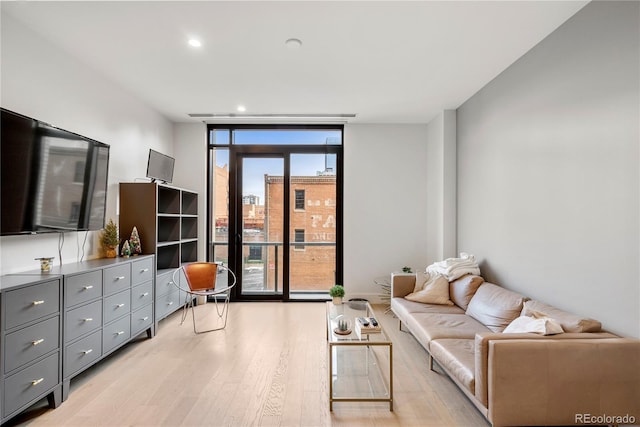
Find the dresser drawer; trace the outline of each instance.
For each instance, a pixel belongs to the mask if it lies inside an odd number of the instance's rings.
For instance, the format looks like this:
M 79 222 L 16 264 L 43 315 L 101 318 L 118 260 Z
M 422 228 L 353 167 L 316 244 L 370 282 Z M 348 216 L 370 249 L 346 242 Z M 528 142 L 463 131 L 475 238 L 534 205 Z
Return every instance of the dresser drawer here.
M 102 335 L 100 329 L 86 337 L 66 347 L 64 352 L 63 371 L 63 377 L 67 378 L 74 374 L 83 368 L 101 357 L 102 353 Z
M 132 262 L 132 285 L 140 284 L 153 279 L 154 270 L 153 265 L 153 258 L 152 257 Z
M 133 337 L 142 331 L 149 328 L 153 323 L 153 306 L 154 305 L 150 304 L 142 308 L 131 313 L 131 336 Z
M 127 290 L 104 298 L 103 313 L 104 319 L 104 323 L 108 323 L 122 316 L 130 313 L 131 309 L 131 292 L 128 288 Z
M 149 281 L 133 288 L 131 294 L 131 309 L 135 310 L 146 305 L 151 303 L 153 300 L 153 281 Z
M 64 341 L 67 343 L 80 336 L 101 327 L 102 323 L 102 301 L 99 300 L 87 305 L 76 308 L 65 313 Z
M 102 296 L 102 271 L 99 270 L 72 276 L 66 276 L 64 279 L 64 291 L 65 307 L 70 307 L 98 298 Z
M 172 273 L 165 273 L 156 277 L 156 298 L 169 292 L 176 291 L 178 288 L 173 284 L 172 277 Z
M 156 303 L 156 320 L 160 320 L 170 313 L 171 313 L 180 307 L 181 299 L 180 300 L 181 291 L 180 293 L 176 287 L 173 291 L 160 297 Z
M 129 263 L 126 264 L 107 268 L 103 270 L 104 295 L 109 295 L 121 291 L 130 287 L 131 283 L 131 267 Z
M 9 334 L 5 338 L 5 373 L 10 372 L 19 367 L 59 347 L 60 318 L 57 316 Z
M 49 391 L 59 384 L 59 352 L 56 353 L 33 365 L 10 376 L 5 379 L 3 410 L 4 416 L 8 415 L 37 398 L 42 397 Z
M 119 345 L 127 341 L 130 337 L 130 316 L 126 316 L 121 319 L 103 327 L 103 353 L 105 354 Z
M 60 289 L 58 280 L 47 282 L 6 292 L 2 297 L 7 299 L 5 306 L 6 310 L 4 320 L 6 330 L 49 315 L 60 312 Z

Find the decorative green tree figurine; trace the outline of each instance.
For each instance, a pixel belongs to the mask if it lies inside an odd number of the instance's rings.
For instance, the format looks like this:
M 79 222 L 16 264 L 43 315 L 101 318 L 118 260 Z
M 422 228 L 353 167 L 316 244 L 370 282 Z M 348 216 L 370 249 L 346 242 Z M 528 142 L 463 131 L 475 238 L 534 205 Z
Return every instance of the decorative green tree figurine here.
M 129 257 L 131 254 L 131 249 L 128 240 L 125 240 L 122 246 L 121 255 L 124 257 Z
M 134 226 L 129 240 L 130 244 L 131 253 L 135 256 L 136 255 L 142 254 L 142 251 L 140 239 L 137 228 Z
M 118 234 L 118 230 L 116 225 L 111 218 L 105 226 L 100 238 L 105 254 L 107 258 L 115 258 L 117 255 L 117 248 L 119 243 Z

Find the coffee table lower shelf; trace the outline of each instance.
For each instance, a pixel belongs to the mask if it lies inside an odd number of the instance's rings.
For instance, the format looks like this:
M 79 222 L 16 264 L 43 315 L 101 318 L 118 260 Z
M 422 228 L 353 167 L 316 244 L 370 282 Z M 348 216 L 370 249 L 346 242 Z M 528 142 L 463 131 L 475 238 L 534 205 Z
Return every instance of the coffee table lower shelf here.
M 393 382 L 392 347 L 391 343 L 372 343 L 366 345 L 351 343 L 329 343 L 329 405 L 332 412 L 334 402 L 389 402 L 389 411 L 393 411 Z M 384 352 L 388 352 L 385 358 Z M 386 365 L 386 358 L 389 366 Z

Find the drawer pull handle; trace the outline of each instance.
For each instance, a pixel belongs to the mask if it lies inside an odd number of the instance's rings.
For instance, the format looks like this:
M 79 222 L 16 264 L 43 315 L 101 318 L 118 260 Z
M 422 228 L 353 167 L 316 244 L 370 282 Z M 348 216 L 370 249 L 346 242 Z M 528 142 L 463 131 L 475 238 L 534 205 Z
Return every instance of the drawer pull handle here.
M 140 272 L 143 273 L 148 272 L 149 270 L 148 268 L 144 268 L 143 270 L 142 268 Z
M 42 300 L 36 300 L 38 301 L 33 301 L 32 303 L 34 306 L 43 304 L 46 301 Z
M 43 378 L 39 378 L 41 379 L 33 380 L 31 383 L 32 386 L 35 386 L 42 382 L 45 379 Z
M 93 321 L 93 318 L 84 318 L 83 321 L 85 322 L 89 322 Z
M 117 308 L 125 307 L 123 306 L 126 304 L 122 303 L 121 304 L 117 304 L 116 307 Z
M 174 282 L 173 281 L 169 281 L 168 284 L 169 285 L 174 285 Z
M 93 288 L 93 285 L 87 285 L 82 289 L 87 290 L 89 290 Z
M 149 294 L 150 293 L 146 292 L 142 294 L 141 293 L 141 297 L 145 297 L 149 295 Z
M 82 355 L 87 355 L 91 353 L 93 350 L 94 349 L 89 349 L 87 350 L 86 350 L 82 352 L 84 354 Z
M 148 320 L 149 317 L 147 316 L 145 317 L 144 317 L 140 320 L 144 321 Z
M 172 301 L 170 302 L 166 305 L 170 306 L 174 304 L 174 302 Z
M 43 338 L 39 339 L 32 341 L 32 345 L 35 346 L 40 344 L 45 341 L 44 340 Z
M 116 335 L 120 335 L 124 334 L 124 331 L 120 331 L 116 333 Z
M 120 280 L 124 280 L 125 278 L 125 276 L 118 276 L 114 278 L 119 281 Z

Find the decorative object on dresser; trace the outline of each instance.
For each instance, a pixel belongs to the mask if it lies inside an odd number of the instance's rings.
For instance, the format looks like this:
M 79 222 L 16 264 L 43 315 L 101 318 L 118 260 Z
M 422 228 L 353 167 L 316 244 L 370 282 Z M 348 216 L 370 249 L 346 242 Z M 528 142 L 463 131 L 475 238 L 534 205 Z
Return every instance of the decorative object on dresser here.
M 131 249 L 131 254 L 136 255 L 142 254 L 142 248 L 140 240 L 138 231 L 136 226 L 134 226 L 129 240 Z
M 50 271 L 52 266 L 52 261 L 56 258 L 54 257 L 40 257 L 34 259 L 40 261 L 40 269 L 42 272 L 46 272 Z
M 117 249 L 119 244 L 118 233 L 118 229 L 116 225 L 111 218 L 105 226 L 100 237 L 104 252 L 107 258 L 115 258 L 117 255 Z

